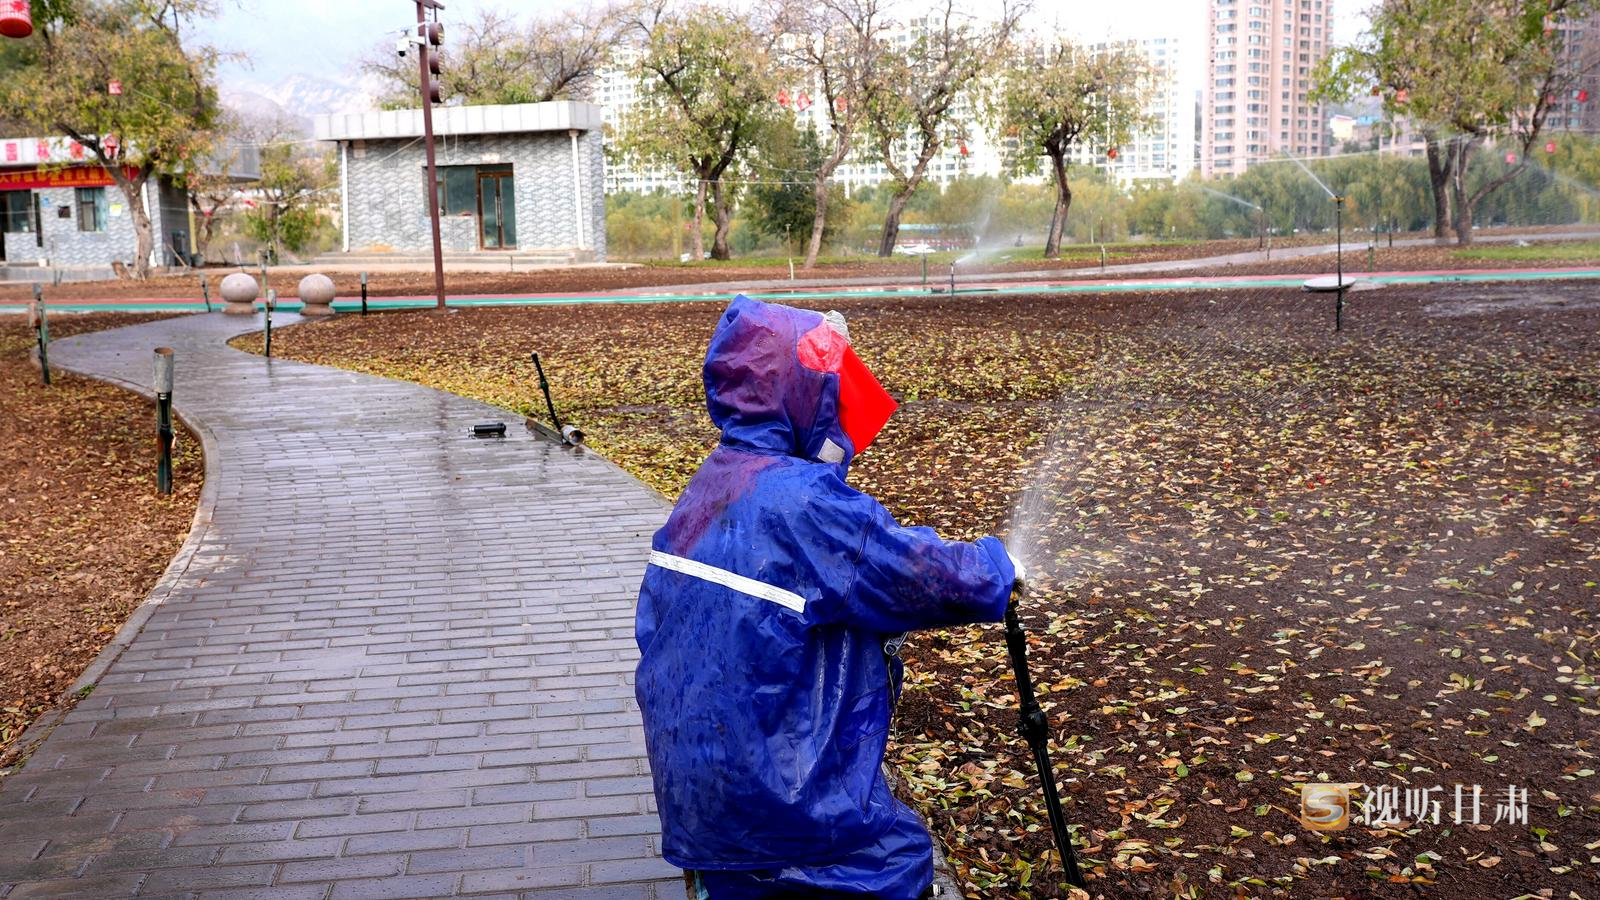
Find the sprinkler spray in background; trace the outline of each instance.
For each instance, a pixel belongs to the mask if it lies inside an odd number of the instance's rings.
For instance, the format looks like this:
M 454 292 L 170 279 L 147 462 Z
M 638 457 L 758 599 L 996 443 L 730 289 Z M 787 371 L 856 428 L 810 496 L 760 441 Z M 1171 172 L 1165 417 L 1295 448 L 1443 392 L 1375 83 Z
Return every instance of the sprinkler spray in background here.
M 1061 804 L 1048 749 L 1049 724 L 1047 715 L 1036 700 L 1027 661 L 1026 636 L 1017 609 L 1026 594 L 1025 579 L 1022 567 L 1018 563 L 1017 576 L 1004 618 L 1007 647 L 1016 681 L 1019 700 L 1019 732 L 1029 745 L 1039 776 L 1048 818 L 1068 884 L 1087 891 L 1087 886 L 1079 869 Z

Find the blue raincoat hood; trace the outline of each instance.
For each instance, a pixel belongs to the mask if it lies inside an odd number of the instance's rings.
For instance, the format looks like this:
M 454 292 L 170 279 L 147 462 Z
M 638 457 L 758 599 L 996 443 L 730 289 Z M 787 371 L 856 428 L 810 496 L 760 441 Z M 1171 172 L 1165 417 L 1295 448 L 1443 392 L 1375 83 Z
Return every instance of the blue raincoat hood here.
M 999 541 L 946 542 L 929 529 L 901 527 L 879 503 L 844 484 L 844 472 L 857 450 L 840 415 L 840 374 L 829 370 L 840 345 L 828 339 L 821 314 L 739 298 L 727 308 L 711 341 L 704 368 L 708 410 L 723 439 L 687 486 L 665 526 L 656 533 L 639 597 L 635 632 L 641 653 L 636 688 L 662 821 L 664 858 L 681 868 L 782 873 L 788 884 L 859 890 L 881 897 L 916 897 L 931 880 L 931 846 L 917 816 L 891 796 L 880 771 L 896 687 L 883 639 L 917 629 L 1001 618 L 1015 573 Z

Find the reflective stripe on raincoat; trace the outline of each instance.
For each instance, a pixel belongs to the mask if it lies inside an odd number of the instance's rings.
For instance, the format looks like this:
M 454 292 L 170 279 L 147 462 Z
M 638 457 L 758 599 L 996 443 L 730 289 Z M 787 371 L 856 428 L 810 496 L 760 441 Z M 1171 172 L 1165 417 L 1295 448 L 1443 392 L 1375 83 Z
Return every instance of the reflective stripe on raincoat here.
M 1001 619 L 1015 574 L 1000 541 L 946 542 L 928 528 L 902 528 L 880 504 L 844 483 L 848 463 L 879 429 L 894 405 L 821 314 L 739 298 L 727 308 L 712 339 L 703 370 L 709 409 L 722 440 L 688 485 L 665 526 L 656 533 L 638 604 L 636 634 L 641 653 L 636 685 L 663 828 L 663 856 L 676 866 L 700 870 L 772 870 L 815 867 L 832 879 L 847 870 L 853 888 L 883 897 L 918 895 L 931 878 L 925 833 L 915 815 L 892 797 L 880 770 L 891 714 L 890 677 L 883 647 L 885 639 L 908 630 Z M 923 838 L 923 850 L 907 854 L 901 837 L 911 827 Z M 882 866 L 860 864 L 875 845 L 884 847 Z

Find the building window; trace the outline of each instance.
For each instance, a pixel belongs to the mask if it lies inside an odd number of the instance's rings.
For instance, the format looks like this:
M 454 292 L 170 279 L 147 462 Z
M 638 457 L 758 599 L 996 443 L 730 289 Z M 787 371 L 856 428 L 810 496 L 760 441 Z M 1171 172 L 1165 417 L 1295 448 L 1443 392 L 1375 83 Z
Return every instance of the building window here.
M 0 231 L 8 233 L 30 233 L 35 230 L 34 225 L 32 191 L 20 190 L 0 192 Z
M 101 232 L 106 230 L 107 210 L 107 199 L 105 187 L 75 188 L 78 225 L 78 230 L 84 232 Z

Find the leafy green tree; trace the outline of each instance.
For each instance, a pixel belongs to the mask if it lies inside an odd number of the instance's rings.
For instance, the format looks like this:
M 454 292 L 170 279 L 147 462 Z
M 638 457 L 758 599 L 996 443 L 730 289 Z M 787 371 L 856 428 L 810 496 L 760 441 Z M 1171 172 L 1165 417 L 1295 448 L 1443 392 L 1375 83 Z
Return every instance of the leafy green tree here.
M 910 198 L 924 180 L 930 162 L 957 136 L 952 129 L 953 117 L 963 104 L 973 102 L 979 78 L 1008 46 L 1022 9 L 1002 1 L 999 18 L 991 24 L 981 23 L 954 0 L 938 0 L 920 19 L 907 45 L 889 47 L 876 60 L 865 88 L 867 122 L 878 156 L 890 175 L 891 191 L 877 255 L 887 258 L 895 251 L 901 217 Z M 908 146 L 911 154 L 903 156 L 900 147 Z
M 1381 93 L 1388 115 L 1415 120 L 1428 140 L 1428 162 L 1435 209 L 1435 234 L 1444 237 L 1446 217 L 1459 243 L 1471 243 L 1476 208 L 1488 197 L 1521 174 L 1554 106 L 1581 73 L 1563 64 L 1561 19 L 1578 19 L 1600 7 L 1595 0 L 1389 0 L 1374 13 L 1370 29 L 1356 45 L 1332 53 L 1319 74 L 1319 94 L 1330 97 L 1351 96 L 1366 87 Z M 1479 147 L 1490 141 L 1504 141 L 1517 160 L 1490 179 L 1472 177 Z
M 756 232 L 788 242 L 811 231 L 818 222 L 817 199 L 813 185 L 792 177 L 787 173 L 816 171 L 824 162 L 824 151 L 815 130 L 811 128 L 799 129 L 787 123 L 776 129 L 764 146 L 763 160 L 772 176 L 761 179 L 750 189 L 748 202 L 744 207 Z M 823 218 L 822 240 L 831 240 L 838 228 L 848 223 L 848 208 L 842 205 L 844 191 L 842 185 L 828 184 L 823 203 L 836 209 L 831 218 Z M 813 252 L 808 245 L 808 257 Z
M 333 189 L 337 179 L 337 160 L 331 152 L 306 152 L 300 144 L 277 140 L 265 143 L 261 150 L 261 178 L 254 186 L 254 206 L 245 216 L 245 232 L 269 246 L 274 259 L 284 247 L 297 253 L 311 245 L 326 222 L 321 207 L 325 198 Z
M 184 44 L 182 31 L 197 18 L 213 11 L 209 0 L 79 0 L 73 3 L 35 4 L 36 30 L 20 62 L 0 84 L 0 108 L 30 126 L 70 137 L 107 170 L 125 197 L 136 236 L 135 278 L 147 278 L 155 244 L 151 219 L 143 200 L 148 179 L 164 175 L 180 176 L 202 160 L 210 145 L 219 109 L 212 74 L 218 55 L 209 47 Z M 121 95 L 109 94 L 108 85 L 113 79 L 123 83 Z
M 758 27 L 755 18 L 719 7 L 704 7 L 675 11 L 663 5 L 648 9 L 634 23 L 644 45 L 636 68 L 642 98 L 618 129 L 618 152 L 643 165 L 669 165 L 695 178 L 693 252 L 697 260 L 704 255 L 701 228 L 709 198 L 715 223 L 711 257 L 725 260 L 732 256 L 728 240 L 736 187 L 727 181 L 732 168 L 759 145 L 767 131 L 784 115 L 774 100 L 779 85 L 777 65 L 773 48 L 776 31 Z
M 1092 53 L 1064 39 L 1048 43 L 1035 43 L 1021 47 L 1010 62 L 994 105 L 1002 134 L 1017 140 L 1019 150 L 1009 158 L 1015 172 L 1037 174 L 1046 158 L 1058 193 L 1044 249 L 1045 258 L 1059 258 L 1062 235 L 1074 197 L 1068 177 L 1067 156 L 1075 146 L 1086 142 L 1107 153 L 1125 142 L 1148 120 L 1144 110 L 1146 68 L 1136 54 L 1116 49 Z

